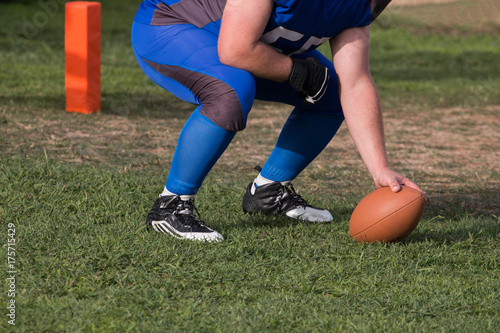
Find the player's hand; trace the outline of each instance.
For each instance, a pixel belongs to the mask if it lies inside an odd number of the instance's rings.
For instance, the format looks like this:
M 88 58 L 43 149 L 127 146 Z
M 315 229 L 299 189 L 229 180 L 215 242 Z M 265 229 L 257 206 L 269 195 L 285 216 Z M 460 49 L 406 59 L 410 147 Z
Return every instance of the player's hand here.
M 314 57 L 303 59 L 298 59 L 292 58 L 293 63 L 292 66 L 292 70 L 289 79 L 290 85 L 302 95 L 305 103 L 314 104 L 318 102 L 324 94 L 327 88 L 329 79 L 329 70 L 324 66 Z
M 385 168 L 378 174 L 374 177 L 375 185 L 378 187 L 390 187 L 393 192 L 398 192 L 401 190 L 401 186 L 406 186 L 417 190 L 421 192 L 425 195 L 425 193 L 413 182 L 408 178 L 396 172 L 389 168 Z

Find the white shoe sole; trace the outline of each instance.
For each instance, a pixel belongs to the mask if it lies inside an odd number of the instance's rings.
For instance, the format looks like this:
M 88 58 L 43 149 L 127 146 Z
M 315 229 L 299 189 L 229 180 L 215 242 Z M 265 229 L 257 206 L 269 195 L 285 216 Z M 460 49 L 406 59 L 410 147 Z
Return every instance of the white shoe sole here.
M 193 233 L 189 232 L 185 233 L 179 232 L 171 227 L 169 224 L 164 221 L 152 221 L 151 224 L 154 230 L 160 233 L 171 235 L 175 238 L 180 239 L 184 239 L 200 241 L 215 242 L 219 242 L 224 240 L 223 236 L 219 232 L 213 231 L 210 233 Z

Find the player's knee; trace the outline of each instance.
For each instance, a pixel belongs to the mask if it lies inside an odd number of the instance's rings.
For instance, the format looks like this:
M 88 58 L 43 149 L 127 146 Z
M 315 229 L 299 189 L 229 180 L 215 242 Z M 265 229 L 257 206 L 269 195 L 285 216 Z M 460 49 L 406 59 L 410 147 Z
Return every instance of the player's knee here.
M 216 124 L 226 130 L 234 132 L 243 130 L 246 126 L 247 117 L 252 105 L 254 96 L 251 94 L 239 94 L 233 89 L 229 85 L 225 85 L 224 89 L 218 89 L 217 93 L 212 93 L 201 100 L 202 104 L 201 113 L 206 116 Z M 246 97 L 240 98 L 240 96 L 248 96 Z

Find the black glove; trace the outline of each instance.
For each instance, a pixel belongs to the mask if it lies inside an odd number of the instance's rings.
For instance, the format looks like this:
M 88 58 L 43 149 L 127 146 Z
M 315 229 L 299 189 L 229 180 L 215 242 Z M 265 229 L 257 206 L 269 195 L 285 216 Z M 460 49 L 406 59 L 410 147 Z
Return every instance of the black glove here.
M 329 74 L 329 70 L 319 62 L 316 58 L 311 57 L 304 59 L 298 59 L 292 58 L 293 63 L 292 66 L 292 70 L 288 81 L 293 88 L 298 91 L 303 98 L 305 103 L 314 104 L 318 102 L 325 92 L 327 88 L 330 75 Z

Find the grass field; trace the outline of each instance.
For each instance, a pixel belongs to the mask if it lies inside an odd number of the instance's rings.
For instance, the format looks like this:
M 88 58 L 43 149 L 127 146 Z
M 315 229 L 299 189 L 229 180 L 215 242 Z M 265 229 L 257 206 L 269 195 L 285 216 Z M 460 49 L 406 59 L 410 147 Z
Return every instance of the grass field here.
M 429 3 L 419 6 L 393 6 L 372 30 L 372 72 L 382 98 L 389 155 L 393 167 L 415 180 L 431 198 L 419 226 L 403 243 L 361 245 L 348 238 L 348 220 L 358 200 L 374 189 L 345 127 L 315 162 L 295 181 L 295 187 L 313 204 L 330 208 L 335 222 L 322 226 L 242 214 L 241 203 L 244 189 L 256 174 L 252 167 L 264 163 L 290 110 L 288 106 L 256 102 L 245 131 L 239 133 L 205 182 L 197 198 L 197 205 L 208 225 L 222 233 L 227 240 L 217 245 L 180 241 L 147 232 L 142 224 L 154 199 L 163 188 L 180 129 L 194 107 L 178 101 L 147 80 L 134 60 L 129 41 L 130 23 L 139 1 L 103 1 L 102 112 L 91 116 L 64 112 L 64 14 L 59 0 L 0 2 L 0 232 L 1 244 L 0 331 L 5 332 L 214 332 L 496 332 L 500 331 L 500 53 L 500 9 L 493 0 Z M 15 301 L 15 326 L 8 323 L 11 300 Z M 10 239 L 15 239 L 15 255 L 8 255 Z M 51 11 L 41 4 L 52 3 Z M 464 7 L 469 15 L 463 20 Z

